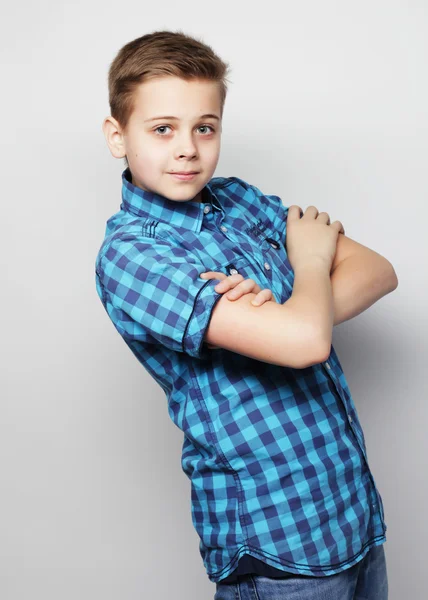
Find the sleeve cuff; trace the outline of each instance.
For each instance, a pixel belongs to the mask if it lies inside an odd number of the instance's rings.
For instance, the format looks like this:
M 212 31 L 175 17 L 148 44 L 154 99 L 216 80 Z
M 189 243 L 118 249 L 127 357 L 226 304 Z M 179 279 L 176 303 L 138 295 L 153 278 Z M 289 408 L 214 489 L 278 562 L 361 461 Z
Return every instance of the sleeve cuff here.
M 222 295 L 213 289 L 219 283 L 219 279 L 211 279 L 203 283 L 205 284 L 199 291 L 195 299 L 192 313 L 187 323 L 182 342 L 183 351 L 192 356 L 201 360 L 208 359 L 213 351 L 203 344 L 204 336 L 210 322 L 213 308 Z

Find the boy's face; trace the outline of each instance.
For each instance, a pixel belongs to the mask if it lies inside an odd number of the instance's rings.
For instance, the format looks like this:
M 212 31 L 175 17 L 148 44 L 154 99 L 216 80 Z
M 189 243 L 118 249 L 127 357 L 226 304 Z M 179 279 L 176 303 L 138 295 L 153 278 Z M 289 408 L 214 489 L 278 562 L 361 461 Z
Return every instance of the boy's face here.
M 141 84 L 135 90 L 134 109 L 129 119 L 126 133 L 122 131 L 116 120 L 108 116 L 102 126 L 112 155 L 120 159 L 126 155 L 132 175 L 132 183 L 146 191 L 152 191 L 174 201 L 184 201 L 193 200 L 201 203 L 201 190 L 212 177 L 219 159 L 221 135 L 221 114 L 220 91 L 217 83 L 205 80 L 192 80 L 188 81 L 172 76 L 156 77 Z M 181 179 L 171 173 L 194 171 L 198 172 L 190 179 Z

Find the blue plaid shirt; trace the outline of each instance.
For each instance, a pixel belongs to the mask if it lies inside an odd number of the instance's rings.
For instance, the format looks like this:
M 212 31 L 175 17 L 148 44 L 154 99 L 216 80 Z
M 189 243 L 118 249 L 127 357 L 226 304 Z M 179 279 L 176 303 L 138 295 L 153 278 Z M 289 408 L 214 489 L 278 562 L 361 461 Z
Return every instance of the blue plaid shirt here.
M 282 572 L 314 576 L 334 575 L 360 561 L 372 547 L 386 542 L 383 504 L 369 466 L 363 432 L 345 376 L 333 346 L 327 361 L 300 369 L 269 364 L 223 349 L 209 349 L 203 341 L 212 311 L 221 294 L 213 290 L 218 281 L 200 279 L 200 273 L 210 270 L 231 274 L 238 272 L 272 291 L 277 303 L 285 303 L 292 293 L 294 275 L 285 247 L 287 209 L 277 195 L 267 195 L 238 177 L 214 177 L 204 186 L 202 203 L 174 201 L 132 185 L 129 168 L 122 172 L 122 201 L 119 211 L 108 219 L 104 239 L 96 259 L 96 290 L 112 322 L 134 355 L 166 393 L 170 418 L 184 433 L 181 464 L 190 481 L 192 521 L 200 539 L 199 550 L 210 581 L 220 582 L 232 573 L 245 553 Z

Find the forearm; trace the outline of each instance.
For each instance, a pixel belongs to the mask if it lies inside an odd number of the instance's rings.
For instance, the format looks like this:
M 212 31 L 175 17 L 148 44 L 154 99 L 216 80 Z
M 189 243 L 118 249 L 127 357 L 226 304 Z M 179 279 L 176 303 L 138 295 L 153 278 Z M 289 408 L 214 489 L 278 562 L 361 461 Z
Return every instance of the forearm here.
M 333 297 L 334 317 L 334 325 L 337 325 L 356 316 L 364 311 L 384 296 L 396 289 L 398 283 L 393 268 L 387 260 L 380 256 L 355 255 L 343 260 L 336 268 L 331 275 L 331 281 Z
M 314 345 L 317 341 L 320 347 L 329 347 L 331 343 L 332 333 L 334 322 L 334 308 L 329 266 L 325 261 L 315 259 L 306 264 L 297 266 L 294 270 L 294 279 L 292 295 L 285 303 L 296 311 L 296 315 L 306 332 Z

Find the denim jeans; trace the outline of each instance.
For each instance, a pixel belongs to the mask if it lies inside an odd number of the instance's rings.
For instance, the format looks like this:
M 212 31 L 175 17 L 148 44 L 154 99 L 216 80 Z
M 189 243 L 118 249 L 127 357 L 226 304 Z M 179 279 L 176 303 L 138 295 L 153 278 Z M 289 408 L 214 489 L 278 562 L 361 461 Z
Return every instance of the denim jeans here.
M 216 592 L 213 600 L 388 600 L 388 586 L 386 562 L 384 546 L 380 545 L 371 548 L 364 558 L 351 567 L 335 575 L 319 577 L 307 576 L 276 579 L 254 574 L 241 575 L 235 583 L 228 584 L 216 583 Z

